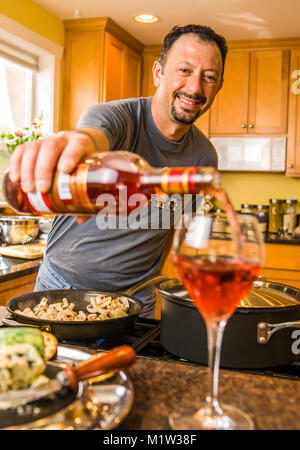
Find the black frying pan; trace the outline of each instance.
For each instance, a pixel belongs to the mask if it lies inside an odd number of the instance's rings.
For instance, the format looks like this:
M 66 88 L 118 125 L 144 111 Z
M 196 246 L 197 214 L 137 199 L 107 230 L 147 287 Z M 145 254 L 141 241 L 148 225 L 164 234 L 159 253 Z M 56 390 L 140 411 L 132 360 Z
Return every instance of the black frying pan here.
M 99 339 L 103 337 L 115 336 L 120 334 L 124 334 L 128 332 L 143 309 L 143 303 L 139 300 L 131 296 L 135 292 L 143 288 L 166 279 L 164 275 L 157 275 L 149 278 L 127 290 L 123 293 L 104 291 L 82 290 L 56 290 L 35 292 L 22 295 L 12 299 L 7 302 L 6 307 L 16 321 L 25 324 L 36 326 L 52 333 L 60 340 L 66 340 L 89 341 Z M 28 306 L 31 310 L 41 301 L 43 297 L 47 298 L 49 304 L 60 302 L 65 296 L 70 302 L 75 304 L 74 310 L 78 312 L 80 310 L 86 311 L 86 307 L 90 303 L 90 299 L 97 295 L 103 295 L 115 298 L 119 296 L 125 296 L 129 302 L 129 307 L 128 316 L 100 321 L 101 320 L 71 322 L 65 321 L 44 320 L 30 317 L 14 312 L 17 310 L 23 311 Z

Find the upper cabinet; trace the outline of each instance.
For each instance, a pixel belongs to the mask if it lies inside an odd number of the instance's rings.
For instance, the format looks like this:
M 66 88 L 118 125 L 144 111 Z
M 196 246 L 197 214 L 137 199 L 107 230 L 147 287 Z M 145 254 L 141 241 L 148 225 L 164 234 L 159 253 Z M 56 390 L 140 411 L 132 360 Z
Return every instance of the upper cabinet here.
M 206 136 L 283 136 L 287 138 L 286 175 L 295 177 L 300 176 L 300 38 L 248 41 L 230 41 L 224 76 L 224 84 L 210 109 L 194 123 Z M 109 18 L 65 20 L 65 41 L 64 86 L 62 112 L 63 116 L 62 121 L 64 129 L 75 129 L 82 112 L 92 104 L 125 98 L 154 95 L 155 89 L 153 79 L 152 68 L 155 60 L 159 58 L 160 46 L 145 46 Z
M 126 45 L 120 40 L 108 33 L 106 33 L 105 46 L 104 80 L 103 101 L 106 102 L 119 99 L 130 98 L 141 96 L 141 65 L 142 59 L 141 55 Z
M 85 109 L 95 103 L 101 103 L 124 98 L 137 97 L 141 95 L 141 70 L 143 45 L 109 18 L 99 18 L 95 19 L 78 19 L 64 22 L 66 32 L 65 43 L 65 60 L 63 106 L 63 129 L 75 129 L 80 116 Z
M 262 135 L 283 134 L 287 132 L 287 118 L 289 67 L 289 50 L 283 49 L 272 49 L 270 50 L 229 50 L 224 73 L 224 84 L 213 103 L 210 114 L 210 135 Z
M 290 79 L 289 100 L 289 119 L 288 132 L 287 155 L 286 175 L 300 177 L 300 49 L 295 49 L 291 51 Z

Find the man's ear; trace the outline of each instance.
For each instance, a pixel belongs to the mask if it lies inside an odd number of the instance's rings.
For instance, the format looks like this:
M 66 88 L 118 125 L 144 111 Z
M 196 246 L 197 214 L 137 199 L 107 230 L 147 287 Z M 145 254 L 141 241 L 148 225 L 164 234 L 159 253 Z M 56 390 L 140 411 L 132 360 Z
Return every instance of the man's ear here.
M 220 82 L 220 84 L 218 88 L 218 93 L 220 91 L 223 86 L 224 78 L 222 78 Z
M 152 71 L 153 75 L 154 86 L 157 87 L 159 86 L 162 74 L 162 67 L 159 61 L 155 61 L 153 65 Z

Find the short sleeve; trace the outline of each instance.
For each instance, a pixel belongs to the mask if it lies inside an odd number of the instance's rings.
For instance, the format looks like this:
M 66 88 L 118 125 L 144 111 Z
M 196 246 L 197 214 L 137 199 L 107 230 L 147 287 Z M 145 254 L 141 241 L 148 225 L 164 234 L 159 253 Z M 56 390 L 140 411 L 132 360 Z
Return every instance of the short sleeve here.
M 103 104 L 95 104 L 85 110 L 81 116 L 78 123 L 77 128 L 95 128 L 103 132 L 108 138 L 110 146 L 110 150 L 120 150 L 118 149 L 129 150 L 133 136 L 134 126 L 134 117 L 130 109 L 125 102 L 116 101 Z

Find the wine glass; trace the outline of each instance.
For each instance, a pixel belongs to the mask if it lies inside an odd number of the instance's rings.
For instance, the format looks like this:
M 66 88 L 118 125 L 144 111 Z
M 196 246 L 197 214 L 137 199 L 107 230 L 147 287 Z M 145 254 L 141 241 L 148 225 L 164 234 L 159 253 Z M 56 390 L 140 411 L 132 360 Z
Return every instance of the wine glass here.
M 264 250 L 263 238 L 258 226 L 258 220 L 252 215 L 236 215 L 232 207 L 227 206 L 222 218 L 211 212 L 205 213 L 201 212 L 184 217 L 184 226 L 175 232 L 173 247 L 173 258 L 181 280 L 197 308 L 202 315 L 206 325 L 208 341 L 208 362 L 210 393 L 202 405 L 188 407 L 177 410 L 169 417 L 170 426 L 174 429 L 240 430 L 254 429 L 254 423 L 248 415 L 233 406 L 224 405 L 219 402 L 218 393 L 219 368 L 221 345 L 225 326 L 241 299 L 246 296 L 254 280 L 259 274 L 263 262 Z

